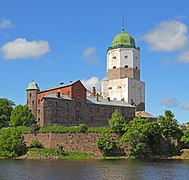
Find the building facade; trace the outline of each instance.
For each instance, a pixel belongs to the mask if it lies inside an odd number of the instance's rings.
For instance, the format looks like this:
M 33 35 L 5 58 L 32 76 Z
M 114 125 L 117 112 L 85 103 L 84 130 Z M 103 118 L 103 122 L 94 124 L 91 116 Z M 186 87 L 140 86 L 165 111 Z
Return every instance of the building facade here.
M 101 87 L 102 91 L 101 96 L 97 94 L 94 87 L 91 92 L 85 88 L 81 81 L 71 82 L 67 84 L 60 83 L 60 84 L 42 91 L 41 92 L 36 82 L 32 82 L 28 85 L 27 92 L 27 104 L 29 109 L 31 109 L 33 114 L 36 118 L 37 123 L 41 126 L 53 125 L 54 124 L 69 126 L 84 124 L 91 126 L 107 126 L 113 112 L 117 109 L 122 113 L 126 121 L 130 121 L 135 117 L 136 111 L 145 111 L 145 83 L 140 80 L 140 48 L 135 47 L 135 39 L 125 32 L 123 28 L 121 33 L 115 36 L 112 42 L 112 46 L 107 49 L 107 78 L 102 83 Z M 87 92 L 90 96 L 86 96 Z
M 113 112 L 117 109 L 120 111 L 125 118 L 126 121 L 129 121 L 134 118 L 135 114 L 135 108 L 129 104 L 124 102 L 118 101 L 111 101 L 108 99 L 104 99 L 97 94 L 93 94 L 89 97 L 86 97 L 87 90 L 80 81 L 76 81 L 68 84 L 61 84 L 57 86 L 42 91 L 41 92 L 36 82 L 32 82 L 28 85 L 27 92 L 27 104 L 29 109 L 31 109 L 33 114 L 36 118 L 37 123 L 41 126 L 47 126 L 57 124 L 57 125 L 72 126 L 81 124 L 85 124 L 89 126 L 107 126 Z

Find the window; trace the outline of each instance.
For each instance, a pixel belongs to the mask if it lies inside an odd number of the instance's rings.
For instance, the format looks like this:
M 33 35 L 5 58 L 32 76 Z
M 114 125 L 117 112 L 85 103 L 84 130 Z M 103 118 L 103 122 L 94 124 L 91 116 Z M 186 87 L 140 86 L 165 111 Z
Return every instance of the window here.
M 113 59 L 116 59 L 116 56 L 113 56 Z
M 29 96 L 30 97 L 33 95 L 30 93 Z
M 116 66 L 113 66 L 113 69 L 116 69 Z
M 32 104 L 33 106 L 35 102 L 35 101 L 33 99 Z
M 128 55 L 125 55 L 125 58 L 128 58 Z
M 40 100 L 38 100 L 38 104 L 40 104 Z
M 118 86 L 117 89 L 121 89 L 121 86 Z
M 113 88 L 111 87 L 107 88 L 110 90 Z
M 128 68 L 128 65 L 125 65 L 125 68 Z
M 138 69 L 137 65 L 136 68 L 137 69 Z

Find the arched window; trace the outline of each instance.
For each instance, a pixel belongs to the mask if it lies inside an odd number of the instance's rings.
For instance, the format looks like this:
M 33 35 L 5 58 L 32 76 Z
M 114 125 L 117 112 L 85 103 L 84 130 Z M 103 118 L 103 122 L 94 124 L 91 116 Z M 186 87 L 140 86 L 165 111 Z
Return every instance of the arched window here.
M 125 65 L 125 68 L 128 68 L 128 65 Z
M 113 66 L 113 69 L 116 69 L 116 66 Z
M 35 101 L 34 103 L 34 99 L 32 102 L 32 105 L 34 105 Z

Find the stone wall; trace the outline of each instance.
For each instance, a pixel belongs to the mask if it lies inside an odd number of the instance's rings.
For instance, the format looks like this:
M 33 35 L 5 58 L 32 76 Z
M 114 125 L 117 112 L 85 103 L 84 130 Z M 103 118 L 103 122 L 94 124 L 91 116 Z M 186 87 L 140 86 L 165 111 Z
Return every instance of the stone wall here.
M 39 140 L 43 145 L 45 147 L 49 148 L 63 146 L 63 148 L 65 151 L 74 152 L 84 152 L 93 154 L 96 156 L 100 156 L 102 155 L 99 149 L 97 148 L 96 143 L 97 140 L 100 135 L 100 133 L 38 133 L 37 135 L 31 134 L 24 134 L 25 141 L 28 147 L 31 144 L 32 140 Z
M 113 112 L 117 109 L 121 112 L 126 121 L 129 121 L 133 119 L 135 115 L 135 108 L 131 107 L 113 106 L 94 104 L 81 103 L 76 101 L 63 99 L 59 98 L 44 98 L 41 108 L 41 112 L 43 112 L 44 117 L 41 116 L 40 125 L 43 126 L 47 126 L 55 124 L 66 126 L 70 126 L 82 124 L 86 124 L 88 126 L 93 127 L 97 127 L 108 126 L 108 122 L 111 117 Z
M 108 80 L 117 79 L 125 78 L 126 77 L 132 78 L 137 80 L 140 81 L 140 70 L 138 69 L 130 68 L 126 68 L 120 67 L 122 68 L 110 69 L 108 70 L 107 77 Z

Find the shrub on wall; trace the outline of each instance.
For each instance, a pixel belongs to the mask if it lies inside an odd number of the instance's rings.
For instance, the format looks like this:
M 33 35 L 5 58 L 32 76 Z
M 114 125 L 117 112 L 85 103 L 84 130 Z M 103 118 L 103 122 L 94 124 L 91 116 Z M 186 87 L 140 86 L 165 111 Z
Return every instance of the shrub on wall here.
M 113 150 L 117 149 L 117 141 L 113 138 L 111 133 L 109 132 L 103 132 L 98 139 L 96 145 L 97 143 L 97 146 L 100 150 L 102 152 L 103 156 L 107 156 L 115 154 L 113 152 Z
M 84 124 L 80 124 L 79 127 L 80 132 L 87 132 L 88 128 L 88 126 Z
M 43 148 L 43 147 L 42 143 L 38 140 L 33 140 L 30 146 L 32 148 Z

